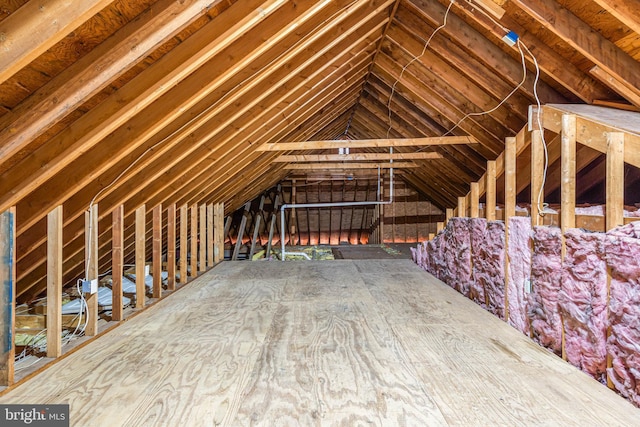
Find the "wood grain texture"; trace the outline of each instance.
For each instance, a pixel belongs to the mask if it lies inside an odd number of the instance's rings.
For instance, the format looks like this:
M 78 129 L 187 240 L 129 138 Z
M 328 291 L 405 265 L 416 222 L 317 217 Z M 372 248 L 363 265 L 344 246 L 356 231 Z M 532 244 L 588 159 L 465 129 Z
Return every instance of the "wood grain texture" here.
M 313 426 L 354 425 L 634 425 L 640 413 L 631 404 L 537 345 L 407 260 L 344 260 L 327 262 L 223 262 L 179 291 L 1 397 L 0 402 L 70 403 L 72 425 L 110 426 L 115 425 L 309 425 Z

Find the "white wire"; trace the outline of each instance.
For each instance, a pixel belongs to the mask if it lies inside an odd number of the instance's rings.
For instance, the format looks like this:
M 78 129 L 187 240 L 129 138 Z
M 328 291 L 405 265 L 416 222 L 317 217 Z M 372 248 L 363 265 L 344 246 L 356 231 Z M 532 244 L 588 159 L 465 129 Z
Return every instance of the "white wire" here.
M 443 24 L 436 28 L 424 45 L 422 51 L 419 56 L 414 56 L 402 69 L 398 77 L 392 86 L 391 91 L 387 105 L 388 111 L 388 115 L 389 127 L 386 134 L 386 138 L 389 138 L 390 133 L 393 125 L 392 120 L 391 104 L 394 93 L 397 85 L 402 78 L 405 71 L 411 64 L 420 58 L 425 54 L 428 47 L 435 35 L 447 25 L 448 16 L 452 7 L 456 0 L 450 0 L 449 5 L 444 15 Z

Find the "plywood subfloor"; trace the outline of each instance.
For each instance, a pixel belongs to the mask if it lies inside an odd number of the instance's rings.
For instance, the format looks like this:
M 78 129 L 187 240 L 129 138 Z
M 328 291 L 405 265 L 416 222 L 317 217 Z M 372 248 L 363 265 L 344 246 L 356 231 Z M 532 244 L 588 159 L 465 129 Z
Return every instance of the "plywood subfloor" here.
M 536 345 L 511 328 L 406 260 L 325 261 L 321 262 L 225 262 L 191 284 L 0 398 L 0 403 L 70 403 L 73 426 L 199 426 L 222 425 L 344 426 L 369 425 L 451 426 L 584 425 L 629 426 L 638 424 L 640 411 L 614 393 Z

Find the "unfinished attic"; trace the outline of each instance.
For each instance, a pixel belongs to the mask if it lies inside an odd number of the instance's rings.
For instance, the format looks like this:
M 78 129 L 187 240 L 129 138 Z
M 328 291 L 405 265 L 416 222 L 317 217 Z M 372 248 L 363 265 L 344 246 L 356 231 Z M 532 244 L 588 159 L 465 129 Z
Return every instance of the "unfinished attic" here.
M 640 417 L 640 11 L 639 0 L 156 0 L 0 0 L 0 316 L 0 425 L 38 425 L 46 415 L 76 426 L 183 425 L 452 425 L 638 425 Z

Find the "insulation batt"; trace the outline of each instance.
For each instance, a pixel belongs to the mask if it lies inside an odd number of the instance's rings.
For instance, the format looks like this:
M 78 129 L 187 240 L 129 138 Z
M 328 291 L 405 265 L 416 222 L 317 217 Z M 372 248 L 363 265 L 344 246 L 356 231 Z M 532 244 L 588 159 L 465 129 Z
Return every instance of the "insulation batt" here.
M 565 329 L 565 350 L 568 361 L 601 382 L 606 382 L 606 341 L 607 319 L 607 270 L 605 258 L 605 234 L 585 232 L 579 229 L 572 229 L 565 232 L 566 252 L 563 268 L 562 285 L 558 298 L 558 302 Z
M 607 342 L 607 351 L 612 360 L 612 368 L 608 369 L 609 377 L 618 391 L 640 407 L 640 224 L 633 223 L 626 226 L 617 228 L 607 233 L 605 247 L 607 264 L 611 272 L 611 279 L 609 313 L 610 336 Z
M 530 328 L 527 313 L 527 296 L 525 292 L 525 282 L 530 281 L 531 263 L 531 248 L 530 250 L 532 232 L 531 221 L 529 217 L 511 217 L 509 220 L 509 233 L 508 256 L 510 260 L 508 272 L 508 296 L 509 314 L 508 323 L 521 332 L 528 336 Z
M 498 317 L 504 320 L 505 308 L 504 286 L 505 282 L 504 267 L 505 245 L 505 227 L 503 222 L 492 221 L 488 222 L 484 219 L 471 219 L 471 237 L 473 276 L 470 295 L 477 300 L 479 304 Z
M 543 346 L 548 348 L 557 354 L 561 354 L 562 340 L 562 328 L 558 304 L 558 295 L 561 289 L 562 267 L 561 253 L 562 241 L 560 229 L 555 227 L 534 227 L 534 252 L 532 262 L 532 278 L 533 291 L 528 297 L 528 311 L 534 340 Z
M 471 253 L 470 230 L 470 218 L 452 218 L 447 227 L 444 234 L 444 254 L 446 267 L 443 281 L 464 295 L 469 296 L 471 280 Z

